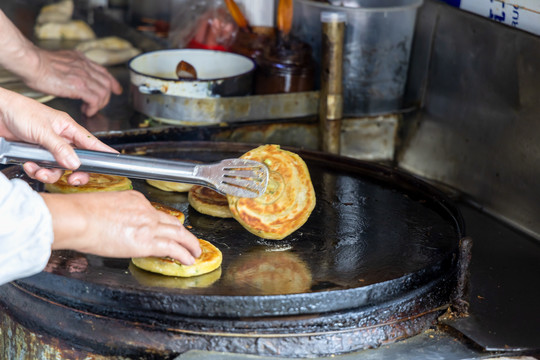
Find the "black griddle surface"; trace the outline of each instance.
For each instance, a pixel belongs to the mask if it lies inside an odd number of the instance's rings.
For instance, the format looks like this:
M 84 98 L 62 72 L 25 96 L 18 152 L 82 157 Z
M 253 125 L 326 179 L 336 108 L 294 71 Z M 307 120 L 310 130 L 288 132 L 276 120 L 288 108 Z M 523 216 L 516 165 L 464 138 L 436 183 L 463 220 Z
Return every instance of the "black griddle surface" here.
M 188 205 L 186 194 L 163 192 L 139 180 L 133 180 L 134 188 L 142 192 L 150 199 L 179 209 L 186 215 L 185 225 L 197 236 L 213 243 L 223 252 L 223 265 L 214 273 L 186 279 L 161 276 L 138 269 L 127 259 L 106 258 L 69 251 L 55 251 L 45 272 L 17 282 L 22 286 L 38 294 L 62 303 L 99 311 L 153 311 L 184 316 L 221 316 L 225 317 L 287 315 L 341 310 L 377 304 L 418 289 L 452 271 L 463 229 L 459 212 L 437 191 L 419 180 L 391 169 L 345 158 L 294 149 L 307 162 L 317 197 L 317 204 L 309 220 L 300 229 L 281 241 L 264 240 L 250 233 L 233 219 L 222 219 L 200 214 Z M 124 151 L 154 157 L 183 160 L 189 159 L 207 162 L 236 157 L 254 147 L 249 145 L 199 142 L 181 143 L 164 142 L 123 146 Z

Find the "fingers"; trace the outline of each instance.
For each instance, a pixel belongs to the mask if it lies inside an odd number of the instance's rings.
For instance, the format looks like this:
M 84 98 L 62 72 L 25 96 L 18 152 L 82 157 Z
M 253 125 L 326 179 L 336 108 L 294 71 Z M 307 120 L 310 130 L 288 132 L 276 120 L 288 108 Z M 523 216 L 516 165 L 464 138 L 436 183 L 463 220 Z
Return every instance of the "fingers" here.
M 63 170 L 57 169 L 47 169 L 39 167 L 38 165 L 32 162 L 28 162 L 23 165 L 24 170 L 30 178 L 35 179 L 43 183 L 53 183 L 59 180 L 63 173 Z
M 85 103 L 81 110 L 82 110 L 85 115 L 92 116 L 109 103 L 110 99 L 112 84 L 111 75 L 107 73 L 103 73 L 97 69 L 94 68 L 92 64 L 90 62 L 83 64 L 84 72 L 81 76 L 87 78 L 82 82 L 73 79 L 73 84 L 80 88 L 76 95 Z
M 86 82 L 84 91 L 82 92 L 80 97 L 84 104 L 81 108 L 81 110 L 86 116 L 90 117 L 94 115 L 101 109 L 107 105 L 110 99 L 110 90 L 104 87 L 102 83 L 100 83 L 98 79 L 93 79 L 95 80 Z
M 81 165 L 80 161 L 73 148 L 65 139 L 58 135 L 52 132 L 48 132 L 40 137 L 37 142 L 38 143 L 51 152 L 54 157 L 59 164 L 66 169 L 75 170 Z
M 122 88 L 118 81 L 103 67 L 89 60 L 82 54 L 78 52 L 69 50 L 57 51 L 47 51 L 43 50 L 39 52 L 40 56 L 40 62 L 39 71 L 26 79 L 28 85 L 38 90 L 60 96 L 83 100 L 85 104 L 82 108 L 83 113 L 88 116 L 93 116 L 102 108 L 106 106 L 110 100 L 111 93 L 118 94 L 122 94 Z
M 86 116 L 94 116 L 98 111 L 109 103 L 111 92 L 118 95 L 122 93 L 122 88 L 118 81 L 103 67 L 86 59 L 84 64 L 91 80 L 86 83 L 89 90 L 88 97 L 83 97 L 82 99 L 87 104 L 82 109 Z
M 165 246 L 165 250 L 169 251 L 161 256 L 169 256 L 179 260 L 183 263 L 187 265 L 183 260 L 189 259 L 189 264 L 193 264 L 194 258 L 198 258 L 201 254 L 201 250 L 198 239 L 183 226 L 178 219 L 162 212 L 159 212 L 160 230 L 155 237 L 162 240 L 169 239 L 166 244 L 162 243 L 158 246 Z
M 178 239 L 177 237 L 177 242 L 187 249 L 196 259 L 202 254 L 202 250 L 198 239 L 181 224 L 180 231 L 180 235 Z
M 123 92 L 122 86 L 120 84 L 108 70 L 104 67 L 91 61 L 89 61 L 90 65 L 95 71 L 99 73 L 103 76 L 105 81 L 104 84 L 108 85 L 108 86 L 114 94 L 119 95 Z
M 155 238 L 155 246 L 159 249 L 159 253 L 163 255 L 157 255 L 163 257 L 167 256 L 179 261 L 184 265 L 189 266 L 195 264 L 195 257 L 185 248 L 180 245 L 174 241 L 169 239 L 159 238 Z
M 64 171 L 60 169 L 53 169 L 41 168 L 36 164 L 32 162 L 26 162 L 23 166 L 24 170 L 30 178 L 35 179 L 43 183 L 54 183 L 58 181 L 62 175 L 63 175 Z M 68 178 L 68 182 L 70 185 L 77 186 L 86 184 L 89 180 L 89 174 L 82 172 L 73 172 Z
M 68 183 L 71 185 L 76 186 L 83 185 L 89 182 L 90 176 L 88 173 L 82 172 L 74 172 L 68 176 Z
M 90 132 L 85 128 L 71 120 L 68 125 L 64 126 L 61 132 L 61 136 L 71 141 L 75 147 L 82 149 L 86 149 L 90 150 L 108 152 L 118 153 L 118 151 L 102 142 L 97 138 Z M 59 127 L 63 127 L 60 124 Z

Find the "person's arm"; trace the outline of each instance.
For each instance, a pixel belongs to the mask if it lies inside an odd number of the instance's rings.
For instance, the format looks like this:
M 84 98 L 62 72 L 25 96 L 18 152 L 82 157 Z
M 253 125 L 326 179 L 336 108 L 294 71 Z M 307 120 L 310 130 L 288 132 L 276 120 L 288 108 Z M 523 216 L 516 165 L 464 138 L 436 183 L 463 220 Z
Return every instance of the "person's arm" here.
M 38 273 L 46 266 L 51 252 L 51 245 L 53 241 L 53 230 L 51 216 L 44 201 L 26 182 L 17 179 L 10 181 L 2 174 L 0 174 L 0 285 L 10 281 Z
M 93 193 L 69 194 L 41 194 L 52 216 L 54 233 L 53 249 L 70 249 L 93 254 L 110 257 L 129 257 L 166 256 L 179 260 L 182 264 L 190 265 L 194 263 L 194 258 L 200 256 L 201 252 L 198 239 L 186 229 L 177 218 L 154 208 L 144 195 L 137 191 L 127 190 L 128 191 Z
M 0 285 L 18 279 L 36 274 L 44 269 L 51 254 L 51 249 L 67 249 L 109 257 L 169 256 L 187 265 L 193 264 L 194 258 L 200 256 L 201 252 L 197 238 L 185 229 L 178 219 L 155 209 L 141 193 L 131 191 L 84 194 L 39 194 L 31 189 L 27 183 L 18 179 L 9 180 L 0 172 Z
M 92 116 L 109 102 L 111 92 L 118 94 L 122 93 L 122 88 L 116 79 L 103 67 L 89 60 L 82 53 L 67 50 L 57 51 L 49 51 L 38 48 L 27 39 L 20 32 L 0 9 L 0 61 L 0 65 L 22 77 L 26 84 L 37 90 L 54 95 L 70 98 L 83 100 L 83 112 L 88 116 Z

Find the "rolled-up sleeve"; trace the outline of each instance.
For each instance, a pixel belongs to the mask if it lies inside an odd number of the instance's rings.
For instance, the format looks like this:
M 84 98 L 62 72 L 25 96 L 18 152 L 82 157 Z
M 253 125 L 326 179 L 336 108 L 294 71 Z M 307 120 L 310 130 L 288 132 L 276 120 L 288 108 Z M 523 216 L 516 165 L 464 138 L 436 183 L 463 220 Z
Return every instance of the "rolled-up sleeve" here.
M 42 197 L 36 192 L 24 181 L 17 179 L 10 180 L 0 173 L 0 285 L 21 278 L 36 274 L 45 268 L 51 253 L 51 245 L 54 238 L 51 215 Z

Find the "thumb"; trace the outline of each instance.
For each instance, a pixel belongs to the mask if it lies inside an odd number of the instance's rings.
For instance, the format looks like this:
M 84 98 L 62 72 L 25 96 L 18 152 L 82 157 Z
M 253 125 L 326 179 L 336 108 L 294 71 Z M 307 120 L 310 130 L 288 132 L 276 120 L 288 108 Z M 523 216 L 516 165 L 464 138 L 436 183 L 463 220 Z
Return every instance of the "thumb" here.
M 76 170 L 81 164 L 79 159 L 73 148 L 65 139 L 60 136 L 53 133 L 48 136 L 44 136 L 42 142 L 40 142 L 43 147 L 50 151 L 58 163 L 63 167 L 70 170 Z

